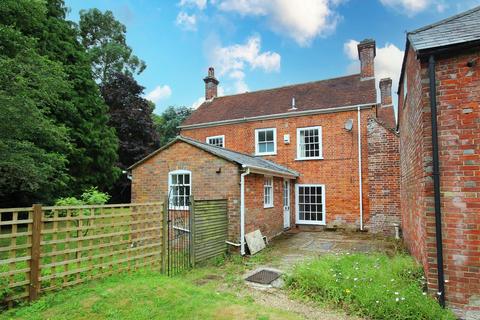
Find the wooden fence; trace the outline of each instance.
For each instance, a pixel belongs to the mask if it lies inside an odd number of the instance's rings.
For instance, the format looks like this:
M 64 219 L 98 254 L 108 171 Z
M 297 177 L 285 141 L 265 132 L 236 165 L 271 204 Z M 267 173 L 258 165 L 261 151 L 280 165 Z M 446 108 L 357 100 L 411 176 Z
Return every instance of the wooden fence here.
M 128 271 L 144 267 L 161 268 L 165 247 L 163 243 L 163 203 L 146 203 L 144 204 L 132 204 L 89 206 L 47 207 L 35 205 L 31 208 L 0 209 L 0 300 L 2 304 L 11 306 L 13 302 L 27 299 L 35 300 L 40 293 L 62 288 L 123 271 Z
M 228 228 L 227 205 L 227 200 L 223 199 L 219 199 L 217 200 L 195 200 L 194 203 L 193 236 L 194 248 L 194 263 L 199 262 L 227 253 L 227 244 L 226 244 Z

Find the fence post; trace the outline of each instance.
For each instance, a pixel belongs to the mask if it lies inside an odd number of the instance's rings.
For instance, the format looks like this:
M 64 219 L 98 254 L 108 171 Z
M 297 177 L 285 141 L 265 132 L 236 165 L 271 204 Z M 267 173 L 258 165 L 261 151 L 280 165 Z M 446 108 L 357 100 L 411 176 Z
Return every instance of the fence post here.
M 162 231 L 162 273 L 167 273 L 167 257 L 168 235 L 168 199 L 166 199 L 163 206 Z
M 29 296 L 29 300 L 32 301 L 37 300 L 40 289 L 40 247 L 41 239 L 42 217 L 42 208 L 41 204 L 33 204 L 33 213 L 32 236 L 31 250 L 30 267 L 30 275 Z

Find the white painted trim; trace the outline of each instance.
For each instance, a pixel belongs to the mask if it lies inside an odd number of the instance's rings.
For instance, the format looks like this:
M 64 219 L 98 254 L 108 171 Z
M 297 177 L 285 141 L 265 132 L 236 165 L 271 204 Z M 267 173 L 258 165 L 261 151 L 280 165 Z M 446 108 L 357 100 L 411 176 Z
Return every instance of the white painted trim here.
M 377 105 L 377 102 L 372 102 L 370 103 L 362 104 L 328 108 L 322 109 L 318 109 L 298 111 L 292 111 L 284 113 L 275 114 L 241 118 L 224 120 L 195 124 L 180 126 L 177 127 L 180 129 L 189 129 L 209 127 L 216 126 L 224 124 L 232 124 L 236 123 L 249 122 L 261 120 L 266 120 L 282 118 L 295 117 L 309 115 L 321 114 L 339 112 L 357 110 L 358 106 L 361 109 L 365 109 L 373 107 Z
M 255 129 L 255 155 L 257 156 L 276 155 L 277 153 L 277 132 L 276 128 L 257 128 L 259 129 Z M 258 136 L 259 132 L 266 131 L 271 131 L 269 130 L 273 130 L 273 134 L 274 150 L 273 152 L 262 152 L 264 153 L 259 152 L 258 143 L 259 143 L 258 138 Z
M 307 127 L 297 128 L 296 132 L 297 136 L 296 138 L 297 150 L 296 159 L 294 160 L 319 160 L 323 159 L 323 137 L 322 126 L 310 126 L 312 127 Z M 302 157 L 300 154 L 300 141 L 299 136 L 300 138 L 300 132 L 304 130 L 308 130 L 311 129 L 318 129 L 319 133 L 319 156 L 317 157 Z
M 176 170 L 168 172 L 168 183 L 167 196 L 171 197 L 170 196 L 170 191 L 172 183 L 172 176 L 176 174 L 189 174 L 190 178 L 189 177 L 190 182 L 188 185 L 184 185 L 190 187 L 190 194 L 191 196 L 193 190 L 192 189 L 193 184 L 192 181 L 192 172 L 188 170 L 180 169 L 181 170 Z M 189 206 L 174 206 L 170 205 L 170 198 L 169 201 L 169 205 L 170 209 L 179 210 L 189 210 Z
M 326 199 L 325 195 L 326 193 L 326 189 L 325 184 L 295 184 L 295 210 L 296 224 L 305 225 L 326 225 Z M 321 221 L 300 220 L 299 217 L 299 188 L 300 186 L 305 187 L 322 187 L 322 202 L 323 200 L 322 207 L 322 216 L 323 220 Z
M 263 194 L 263 198 L 264 208 L 273 208 L 274 206 L 274 184 L 275 182 L 273 177 L 271 176 L 264 176 Z M 271 182 L 271 195 L 270 199 L 271 203 L 267 204 L 265 204 L 265 191 L 266 181 L 268 178 Z
M 241 251 L 241 255 L 245 255 L 245 176 L 249 174 L 250 174 L 250 170 L 248 167 L 245 172 L 241 174 L 240 191 L 241 195 L 240 220 L 240 237 Z
M 210 136 L 206 137 L 205 143 L 210 144 L 209 141 L 209 139 L 216 139 L 221 138 L 222 140 L 222 144 L 224 149 L 225 147 L 225 135 L 218 135 L 214 136 Z

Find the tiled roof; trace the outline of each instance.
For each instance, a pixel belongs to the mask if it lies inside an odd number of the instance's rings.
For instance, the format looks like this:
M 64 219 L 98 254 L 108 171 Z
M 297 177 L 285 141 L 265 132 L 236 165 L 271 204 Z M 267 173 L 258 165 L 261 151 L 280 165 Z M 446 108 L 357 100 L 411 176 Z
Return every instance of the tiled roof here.
M 480 5 L 470 10 L 451 17 L 438 22 L 407 33 L 408 39 L 416 51 L 441 47 L 472 41 L 480 40 Z
M 361 80 L 359 74 L 319 81 L 287 86 L 271 89 L 214 98 L 213 100 L 204 102 L 191 116 L 182 123 L 183 126 L 229 120 L 250 118 L 255 117 L 298 112 L 311 110 L 328 109 L 328 108 L 376 103 L 375 79 Z M 293 97 L 295 100 L 296 110 L 291 110 Z
M 234 151 L 200 142 L 196 140 L 182 136 L 178 136 L 171 142 L 165 146 L 155 151 L 127 169 L 130 170 L 137 166 L 178 141 L 182 141 L 226 160 L 237 163 L 246 167 L 258 169 L 277 173 L 281 175 L 294 176 L 300 176 L 297 172 L 275 163 L 264 159 L 260 157 L 256 157 Z

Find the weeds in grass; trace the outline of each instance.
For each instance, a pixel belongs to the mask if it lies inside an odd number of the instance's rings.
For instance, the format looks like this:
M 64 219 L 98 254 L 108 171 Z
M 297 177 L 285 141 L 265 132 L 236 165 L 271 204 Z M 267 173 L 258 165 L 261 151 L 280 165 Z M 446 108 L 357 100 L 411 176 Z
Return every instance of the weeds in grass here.
M 416 319 L 455 319 L 452 313 L 441 308 L 436 301 L 424 293 L 422 289 L 425 283 L 421 267 L 416 264 L 411 257 L 404 255 L 397 255 L 391 258 L 383 254 L 346 254 L 342 255 L 327 255 L 310 262 L 298 265 L 291 276 L 287 277 L 286 284 L 294 295 L 324 304 L 343 308 L 348 313 L 367 317 L 371 319 L 393 319 L 397 320 Z

